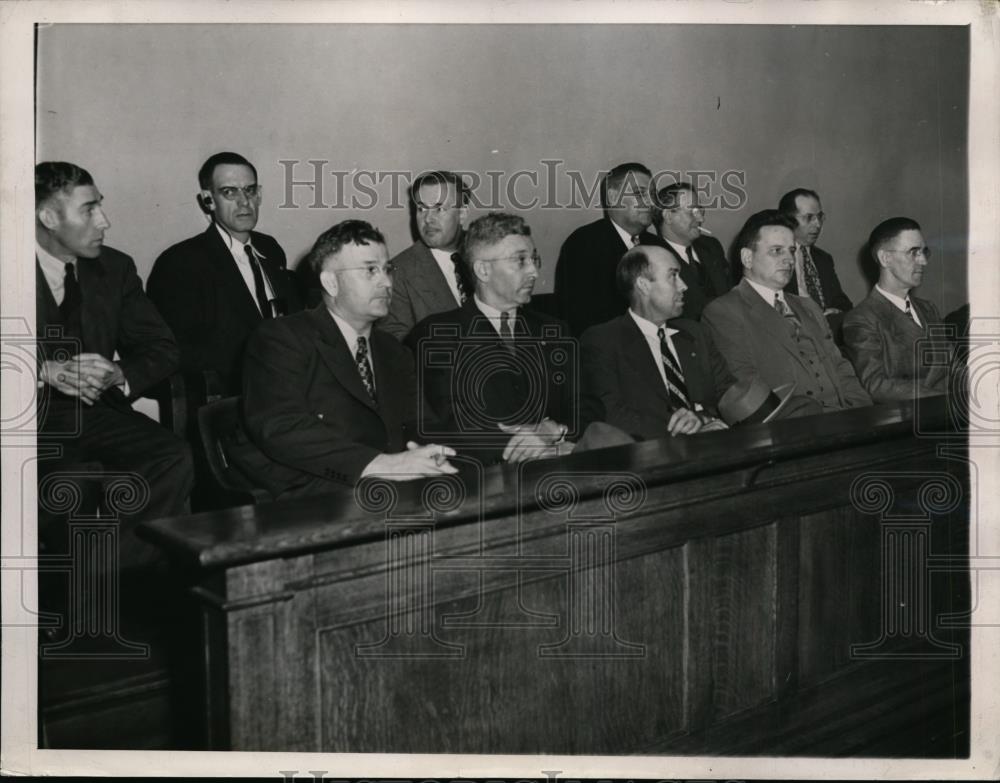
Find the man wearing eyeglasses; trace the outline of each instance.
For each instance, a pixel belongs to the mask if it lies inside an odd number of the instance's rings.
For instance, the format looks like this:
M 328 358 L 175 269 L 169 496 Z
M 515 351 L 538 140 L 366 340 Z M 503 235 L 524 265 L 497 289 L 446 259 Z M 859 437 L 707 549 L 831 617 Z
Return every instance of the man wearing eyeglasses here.
M 455 451 L 437 444 L 417 445 L 417 384 L 412 354 L 395 339 L 372 325 L 387 314 L 392 288 L 393 270 L 382 234 L 365 221 L 347 219 L 319 235 L 307 259 L 322 286 L 322 304 L 316 308 L 263 323 L 249 340 L 245 358 L 243 396 L 245 425 L 251 440 L 235 443 L 232 458 L 257 484 L 279 499 L 319 494 L 356 483 L 361 477 L 374 476 L 401 481 L 457 471 L 447 460 Z
M 412 349 L 422 376 L 422 393 L 443 427 L 442 436 L 464 454 L 487 464 L 522 461 L 567 453 L 573 448 L 567 439 L 577 430 L 575 408 L 576 350 L 564 323 L 527 307 L 542 265 L 528 226 L 519 216 L 492 212 L 474 221 L 467 230 L 461 252 L 474 283 L 474 292 L 460 308 L 427 317 L 414 328 L 406 342 Z
M 932 302 L 912 295 L 911 291 L 921 285 L 930 254 L 919 224 L 907 217 L 895 217 L 880 223 L 871 233 L 868 247 L 879 268 L 879 279 L 867 298 L 846 315 L 843 325 L 845 350 L 862 384 L 877 403 L 945 393 L 947 380 L 947 362 L 936 361 L 932 367 L 921 363 L 921 356 L 928 355 L 949 356 L 951 349 L 950 341 L 936 333 L 935 327 L 943 327 L 940 314 Z M 927 348 L 917 353 L 918 340 Z
M 433 171 L 421 175 L 414 180 L 409 190 L 411 215 L 418 237 L 412 245 L 392 259 L 397 271 L 394 279 L 393 296 L 387 316 L 377 325 L 402 341 L 414 326 L 429 315 L 450 310 L 463 303 L 472 290 L 459 251 L 463 231 L 467 223 L 469 191 L 461 176 L 449 171 Z
M 576 229 L 563 243 L 556 266 L 554 291 L 560 314 L 568 323 L 574 336 L 580 336 L 586 328 L 609 320 L 625 312 L 626 304 L 616 288 L 615 271 L 619 260 L 628 249 L 639 244 L 659 244 L 659 239 L 647 230 L 652 220 L 650 189 L 651 173 L 647 167 L 639 163 L 625 163 L 615 166 L 601 182 L 601 197 L 605 217 Z
M 843 314 L 852 308 L 852 303 L 843 290 L 839 281 L 832 256 L 815 244 L 822 231 L 826 218 L 818 195 L 815 191 L 803 188 L 796 188 L 783 195 L 777 209 L 796 221 L 795 237 L 798 247 L 794 272 L 785 291 L 810 298 L 820 307 L 827 319 L 836 340 L 840 340 L 840 330 Z
M 263 196 L 255 167 L 242 155 L 223 151 L 208 158 L 199 171 L 199 205 L 211 222 L 205 232 L 167 248 L 156 260 L 148 280 L 148 292 L 176 336 L 181 349 L 182 369 L 186 372 L 212 371 L 218 374 L 226 394 L 238 394 L 241 383 L 241 356 L 247 337 L 261 321 L 301 310 L 300 297 L 286 268 L 285 252 L 273 237 L 255 231 Z
M 721 243 L 704 229 L 705 209 L 698 205 L 692 186 L 684 181 L 661 188 L 656 194 L 652 214 L 653 223 L 666 248 L 677 260 L 680 266 L 680 276 L 686 287 L 682 317 L 693 320 L 699 320 L 706 304 L 732 287 L 728 264 Z

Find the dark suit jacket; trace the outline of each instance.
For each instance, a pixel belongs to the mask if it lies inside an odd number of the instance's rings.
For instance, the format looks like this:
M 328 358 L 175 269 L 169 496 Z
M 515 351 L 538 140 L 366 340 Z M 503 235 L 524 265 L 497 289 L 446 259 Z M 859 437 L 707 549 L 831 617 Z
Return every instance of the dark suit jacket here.
M 252 330 L 263 320 L 254 300 L 214 223 L 203 233 L 174 245 L 162 253 L 156 261 L 148 279 L 148 293 L 175 334 L 180 345 L 182 369 L 187 372 L 210 370 L 218 372 L 229 393 L 238 394 L 241 384 L 241 358 L 246 341 Z M 286 268 L 285 254 L 276 241 L 268 235 L 252 232 L 251 239 L 256 249 L 266 256 L 260 262 L 275 294 L 275 305 L 280 314 L 299 311 L 303 305 Z
M 233 461 L 256 483 L 276 496 L 319 479 L 329 480 L 331 489 L 356 483 L 366 465 L 379 454 L 403 451 L 407 440 L 416 440 L 416 381 L 411 353 L 388 334 L 371 330 L 370 353 L 376 389 L 377 405 L 368 396 L 354 361 L 353 346 L 349 346 L 324 304 L 316 308 L 262 323 L 248 341 L 244 364 L 243 404 L 245 425 L 252 443 L 238 441 L 232 452 Z
M 504 447 L 510 436 L 501 432 L 497 424 L 536 424 L 547 417 L 570 428 L 567 437 L 572 438 L 578 434 L 575 403 L 578 366 L 574 341 L 568 338 L 566 325 L 561 321 L 523 307 L 519 309 L 515 337 L 516 351 L 512 354 L 503 344 L 493 326 L 470 297 L 462 307 L 426 318 L 412 330 L 406 342 L 410 346 L 421 373 L 423 395 L 443 427 L 439 440 L 488 464 L 501 461 Z
M 154 305 L 144 293 L 132 258 L 106 245 L 96 259 L 78 258 L 77 273 L 81 295 L 81 325 L 84 351 L 99 354 L 112 361 L 116 351 L 120 354 L 119 364 L 129 387 L 130 400 L 139 396 L 146 390 L 175 371 L 179 365 L 179 351 L 173 335 Z M 67 346 L 65 340 L 46 341 L 46 331 L 58 307 L 36 259 L 36 324 L 40 361 L 53 358 L 54 349 Z M 112 387 L 102 394 L 101 400 L 121 409 L 131 407 L 120 388 Z
M 681 257 L 674 248 L 665 241 L 661 240 L 663 246 L 677 258 L 681 266 L 680 276 L 687 286 L 684 296 L 684 305 L 681 317 L 686 319 L 699 320 L 705 307 L 709 301 L 729 291 L 732 286 L 729 264 L 721 243 L 714 237 L 700 236 L 692 243 L 694 250 L 705 272 L 706 284 L 703 288 L 698 279 L 697 270 L 692 268 L 686 257 Z
M 603 218 L 576 229 L 563 243 L 556 266 L 554 291 L 561 317 L 567 321 L 573 336 L 580 336 L 586 328 L 610 320 L 625 312 L 628 305 L 618 292 L 615 274 L 618 263 L 628 248 L 608 217 Z M 640 235 L 642 244 L 658 244 L 660 239 L 646 230 Z
M 825 251 L 813 245 L 810 249 L 810 255 L 816 267 L 820 285 L 827 308 L 836 308 L 844 312 L 849 311 L 853 305 L 842 289 L 835 267 L 832 256 Z M 796 275 L 793 270 L 791 280 L 784 290 L 787 293 L 798 295 L 798 284 Z
M 606 323 L 592 327 L 584 333 L 580 347 L 583 370 L 581 418 L 585 426 L 594 421 L 605 421 L 627 432 L 637 439 L 653 439 L 667 436 L 667 428 L 673 409 L 646 339 L 632 317 L 627 313 Z M 710 415 L 718 416 L 718 398 L 734 381 L 723 359 L 698 323 L 680 317 L 669 322 L 668 326 L 680 330 L 672 337 L 691 402 L 701 404 Z
M 451 290 L 430 250 L 423 242 L 419 240 L 392 259 L 397 268 L 393 278 L 393 290 L 388 314 L 378 322 L 378 326 L 402 342 L 415 325 L 430 315 L 454 309 L 458 304 Z
M 868 297 L 848 313 L 843 324 L 846 354 L 853 364 L 861 383 L 876 402 L 913 399 L 917 397 L 945 393 L 947 381 L 947 366 L 921 366 L 915 353 L 917 341 L 924 340 L 927 348 L 939 351 L 942 356 L 950 356 L 951 343 L 943 337 L 932 340 L 928 337 L 929 327 L 943 326 L 939 312 L 930 301 L 910 296 L 911 303 L 922 323 L 923 329 L 881 294 L 877 289 L 873 288 Z
M 872 401 L 860 384 L 850 364 L 840 353 L 835 345 L 828 324 L 817 304 L 810 299 L 786 293 L 785 300 L 802 323 L 802 327 L 815 343 L 819 357 L 835 387 L 833 391 L 837 404 L 824 406 L 819 402 L 824 393 L 813 371 L 802 356 L 783 317 L 756 292 L 744 278 L 737 287 L 708 304 L 701 319 L 735 377 L 748 380 L 758 376 L 772 389 L 791 382 L 797 383 L 796 391 L 785 410 L 783 417 L 870 405 Z

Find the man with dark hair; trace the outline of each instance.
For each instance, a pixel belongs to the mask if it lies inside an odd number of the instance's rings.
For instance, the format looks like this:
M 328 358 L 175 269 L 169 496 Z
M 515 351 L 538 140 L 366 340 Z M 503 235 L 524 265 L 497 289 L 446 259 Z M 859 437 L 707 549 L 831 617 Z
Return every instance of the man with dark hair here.
M 678 182 L 659 189 L 653 201 L 652 222 L 667 249 L 680 263 L 680 275 L 686 287 L 682 317 L 696 320 L 700 318 L 706 304 L 732 287 L 728 263 L 721 243 L 704 229 L 705 213 L 704 207 L 699 206 L 692 186 L 685 182 Z
M 169 329 L 144 293 L 131 257 L 104 245 L 104 235 L 110 224 L 104 212 L 101 195 L 88 171 L 68 162 L 42 162 L 35 168 L 36 254 L 36 332 L 38 340 L 39 440 L 61 446 L 61 463 L 97 462 L 108 472 L 120 471 L 138 474 L 149 489 L 149 502 L 132 514 L 121 514 L 122 534 L 119 540 L 122 566 L 142 565 L 155 559 L 155 550 L 139 541 L 130 530 L 139 520 L 184 512 L 192 481 L 191 457 L 185 444 L 164 428 L 132 409 L 129 402 L 176 370 L 179 350 Z
M 604 217 L 577 229 L 563 243 L 556 266 L 554 290 L 560 314 L 567 321 L 574 336 L 579 336 L 588 327 L 611 319 L 623 313 L 627 306 L 615 287 L 615 272 L 619 260 L 628 249 L 639 244 L 660 244 L 659 238 L 647 231 L 652 219 L 650 191 L 651 171 L 641 163 L 625 163 L 614 167 L 602 180 L 601 192 Z
M 469 190 L 461 176 L 449 171 L 433 171 L 421 175 L 414 180 L 409 190 L 411 215 L 419 238 L 409 247 L 392 259 L 397 271 L 393 284 L 393 295 L 388 315 L 377 325 L 400 340 L 404 339 L 416 323 L 433 314 L 450 310 L 463 303 L 472 290 L 459 251 L 463 232 L 468 220 Z
M 252 443 L 237 442 L 232 454 L 234 462 L 259 485 L 281 499 L 322 493 L 354 484 L 367 475 L 402 481 L 456 471 L 446 460 L 454 451 L 438 445 L 417 446 L 417 394 L 415 370 L 411 353 L 390 336 L 372 327 L 388 310 L 393 271 L 383 235 L 364 220 L 346 220 L 319 235 L 308 257 L 322 288 L 322 304 L 317 308 L 262 323 L 248 342 L 244 366 L 243 400 L 245 424 Z
M 786 292 L 813 299 L 827 318 L 835 339 L 839 339 L 843 314 L 851 309 L 852 303 L 843 291 L 835 269 L 833 258 L 825 251 L 815 245 L 824 225 L 825 217 L 819 196 L 815 191 L 803 188 L 796 188 L 783 195 L 777 209 L 795 221 L 795 238 L 798 245 L 793 274 L 786 288 Z
M 421 369 L 423 393 L 451 441 L 465 454 L 487 463 L 514 462 L 566 453 L 573 446 L 565 440 L 575 432 L 574 386 L 576 370 L 573 347 L 568 344 L 566 326 L 560 321 L 527 308 L 542 264 L 527 224 L 518 216 L 493 212 L 474 221 L 467 230 L 461 252 L 474 283 L 474 292 L 460 308 L 427 317 L 414 328 L 407 339 Z
M 870 252 L 880 269 L 879 280 L 865 300 L 847 314 L 843 325 L 846 354 L 853 364 L 861 383 L 876 402 L 913 399 L 917 397 L 945 393 L 947 381 L 947 362 L 936 362 L 933 367 L 923 364 L 918 353 L 918 342 L 930 353 L 947 356 L 953 348 L 945 337 L 932 334 L 937 326 L 943 328 L 941 317 L 933 302 L 911 295 L 912 290 L 921 284 L 930 256 L 919 223 L 906 217 L 895 217 L 880 223 L 871 233 L 868 245 Z
M 792 398 L 782 415 L 789 416 L 832 411 L 871 404 L 871 399 L 861 386 L 851 367 L 835 346 L 829 327 L 818 305 L 809 298 L 789 294 L 785 291 L 795 263 L 795 222 L 783 213 L 766 209 L 751 216 L 738 234 L 736 245 L 743 271 L 743 278 L 739 285 L 711 302 L 705 309 L 702 321 L 737 379 L 751 384 L 758 376 L 773 391 L 789 383 L 796 384 Z
M 681 317 L 688 288 L 682 276 L 681 262 L 665 249 L 654 246 L 637 246 L 626 252 L 617 268 L 618 290 L 629 303 L 629 312 L 608 322 L 588 328 L 581 339 L 583 374 L 582 421 L 606 421 L 640 440 L 725 429 L 725 424 L 717 418 L 719 397 L 734 381 L 725 363 L 698 323 Z
M 286 267 L 285 253 L 273 237 L 253 231 L 258 221 L 262 192 L 255 167 L 242 155 L 225 151 L 209 157 L 199 170 L 199 205 L 211 221 L 205 232 L 167 248 L 156 260 L 148 280 L 149 294 L 178 338 L 183 371 L 192 373 L 217 372 L 225 393 L 238 394 L 241 385 L 241 355 L 249 334 L 261 321 L 300 310 L 302 303 Z

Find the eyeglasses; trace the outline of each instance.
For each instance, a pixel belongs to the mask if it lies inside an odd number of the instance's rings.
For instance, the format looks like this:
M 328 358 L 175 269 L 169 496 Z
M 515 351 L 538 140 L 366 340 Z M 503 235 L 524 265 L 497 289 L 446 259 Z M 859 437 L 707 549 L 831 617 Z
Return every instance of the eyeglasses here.
M 907 254 L 911 260 L 915 260 L 922 255 L 928 260 L 931 256 L 932 252 L 931 248 L 926 246 L 922 247 L 917 247 L 906 249 L 891 249 L 890 252 Z
M 814 223 L 824 224 L 826 217 L 825 212 L 821 212 L 813 214 L 812 213 L 806 214 L 799 214 L 800 220 L 807 224 Z
M 542 258 L 536 249 L 530 256 L 527 252 L 522 252 L 514 255 L 502 257 L 482 259 L 482 260 L 490 262 L 507 261 L 511 261 L 515 262 L 519 269 L 523 270 L 529 263 L 537 269 L 541 269 L 542 265 Z
M 369 280 L 376 280 L 380 273 L 384 273 L 387 277 L 391 278 L 396 270 L 396 264 L 389 262 L 384 265 L 380 265 L 373 263 L 362 266 L 352 267 L 334 270 L 335 272 L 354 271 L 360 270 L 365 272 L 365 277 Z
M 258 198 L 262 195 L 262 186 L 255 184 L 243 187 L 235 186 L 225 186 L 217 188 L 219 194 L 228 201 L 237 201 L 240 193 L 248 200 L 254 200 Z
M 685 206 L 675 206 L 670 208 L 670 211 L 674 212 L 681 211 L 686 211 L 692 213 L 692 214 L 697 213 L 704 216 L 706 209 L 704 206 L 696 205 L 689 205 Z

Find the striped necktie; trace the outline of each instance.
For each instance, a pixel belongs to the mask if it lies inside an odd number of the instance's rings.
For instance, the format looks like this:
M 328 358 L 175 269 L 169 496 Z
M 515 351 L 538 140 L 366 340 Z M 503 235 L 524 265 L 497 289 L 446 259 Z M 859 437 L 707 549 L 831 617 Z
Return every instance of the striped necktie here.
M 918 319 L 914 309 L 912 308 L 910 299 L 907 297 L 905 300 L 905 312 L 914 322 L 918 326 L 922 328 L 922 325 Z
M 355 361 L 362 381 L 368 394 L 374 403 L 375 400 L 375 389 L 372 369 L 369 361 L 367 341 L 364 336 L 359 335 L 357 339 L 357 347 L 355 355 Z
M 817 269 L 813 261 L 808 247 L 804 245 L 801 246 L 803 273 L 808 295 L 819 305 L 822 310 L 826 308 Z
M 689 397 L 680 367 L 667 342 L 664 328 L 660 326 L 657 331 L 659 342 L 661 358 L 665 373 L 668 395 L 673 408 L 691 408 Z
M 774 308 L 786 321 L 796 335 L 801 327 L 801 321 L 776 291 L 775 295 Z

